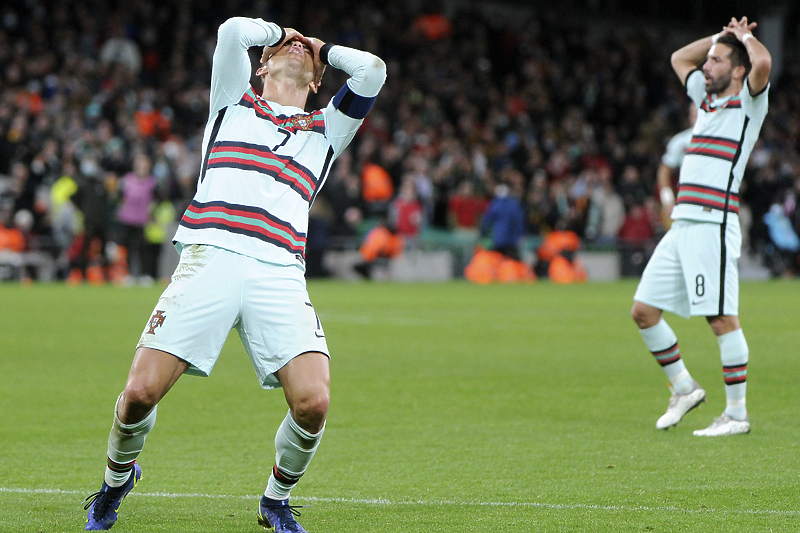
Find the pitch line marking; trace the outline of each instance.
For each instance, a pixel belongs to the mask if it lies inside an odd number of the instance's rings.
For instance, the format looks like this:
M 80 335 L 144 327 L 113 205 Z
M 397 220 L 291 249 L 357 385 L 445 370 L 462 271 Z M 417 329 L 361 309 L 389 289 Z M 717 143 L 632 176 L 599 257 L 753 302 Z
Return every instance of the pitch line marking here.
M 356 315 L 329 313 L 321 312 L 320 315 L 321 320 L 327 322 L 334 322 L 364 324 L 386 324 L 394 326 L 422 326 L 422 327 L 435 325 L 434 321 L 430 320 L 397 316 L 386 316 L 376 317 L 360 315 Z
M 711 514 L 716 513 L 729 514 L 799 516 L 800 510 L 787 510 L 717 509 L 713 508 L 701 509 L 687 509 L 671 506 L 661 507 L 587 504 L 578 503 L 568 504 L 537 502 L 471 502 L 448 500 L 404 500 L 394 501 L 382 498 L 367 499 L 329 497 L 297 496 L 292 500 L 322 503 L 344 503 L 368 505 L 414 505 L 437 506 L 473 506 L 539 508 L 561 510 L 573 510 L 580 509 L 604 511 L 678 512 L 689 514 Z M 239 496 L 235 495 L 190 493 L 146 492 L 131 492 L 127 497 L 177 498 L 240 499 L 245 500 L 256 499 L 256 495 Z M 85 491 L 54 489 L 33 489 L 0 487 L 0 493 L 35 494 L 84 495 Z

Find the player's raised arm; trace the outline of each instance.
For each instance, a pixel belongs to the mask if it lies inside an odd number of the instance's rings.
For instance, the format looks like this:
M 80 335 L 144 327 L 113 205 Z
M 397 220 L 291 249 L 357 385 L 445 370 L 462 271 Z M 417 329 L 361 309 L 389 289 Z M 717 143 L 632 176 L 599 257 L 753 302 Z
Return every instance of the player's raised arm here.
M 251 74 L 251 65 L 247 50 L 253 46 L 277 47 L 287 38 L 287 31 L 276 24 L 259 19 L 240 17 L 233 17 L 224 22 L 219 28 L 216 48 L 213 56 L 210 98 L 210 115 L 213 115 L 222 108 L 238 101 L 249 85 Z
M 707 53 L 718 37 L 722 32 L 697 40 L 681 48 L 673 53 L 671 57 L 671 64 L 680 81 L 685 85 L 688 74 L 698 67 L 702 61 L 706 58 Z
M 728 26 L 726 27 L 726 31 L 734 34 L 744 45 L 747 51 L 752 67 L 747 78 L 750 91 L 753 95 L 760 93 L 768 85 L 771 68 L 771 55 L 764 45 L 757 40 L 752 33 L 752 29 L 756 27 L 756 23 L 748 23 L 747 17 L 742 17 L 741 20 L 732 19 Z
M 380 90 L 386 79 L 386 65 L 380 58 L 371 53 L 328 43 L 321 46 L 316 41 L 311 47 L 319 46 L 319 58 L 322 63 L 341 70 L 351 76 L 336 94 L 328 105 L 326 114 L 328 125 L 326 135 L 337 153 L 347 145 L 372 107 Z

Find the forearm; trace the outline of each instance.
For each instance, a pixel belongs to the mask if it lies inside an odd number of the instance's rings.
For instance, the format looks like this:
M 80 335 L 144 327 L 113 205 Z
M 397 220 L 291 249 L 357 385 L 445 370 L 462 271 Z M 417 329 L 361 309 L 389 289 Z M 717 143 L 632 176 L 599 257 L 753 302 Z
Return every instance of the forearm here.
M 665 164 L 661 163 L 658 168 L 656 180 L 657 181 L 656 188 L 659 193 L 659 197 L 662 204 L 672 206 L 675 201 L 674 194 L 671 181 L 672 169 Z
M 747 34 L 743 37 L 742 41 L 748 53 L 752 67 L 748 77 L 750 88 L 753 93 L 758 93 L 765 87 L 768 82 L 771 69 L 771 55 L 764 45 L 751 34 Z
M 663 163 L 661 163 L 658 168 L 656 178 L 656 184 L 657 190 L 660 190 L 665 187 L 672 188 L 671 181 L 672 169 Z
M 674 52 L 671 57 L 671 63 L 676 73 L 680 77 L 682 82 L 685 82 L 686 75 L 697 67 L 706 57 L 709 50 L 714 43 L 715 35 L 702 38 L 687 45 Z

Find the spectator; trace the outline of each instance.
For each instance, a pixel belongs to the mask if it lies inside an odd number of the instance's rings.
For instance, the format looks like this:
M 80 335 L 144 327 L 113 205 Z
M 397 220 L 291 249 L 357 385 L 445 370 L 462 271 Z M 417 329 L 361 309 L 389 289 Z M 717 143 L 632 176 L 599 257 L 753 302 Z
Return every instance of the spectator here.
M 681 92 L 680 81 L 669 75 L 662 28 L 652 21 L 636 32 L 588 31 L 589 15 L 578 14 L 567 24 L 549 16 L 554 3 L 545 2 L 534 10 L 520 4 L 506 12 L 491 8 L 492 17 L 485 17 L 486 4 L 432 4 L 417 10 L 405 4 L 364 4 L 340 17 L 333 6 L 323 8 L 309 17 L 311 6 L 269 5 L 278 19 L 326 21 L 319 33 L 361 46 L 387 59 L 392 82 L 348 150 L 356 155 L 346 171 L 360 173 L 366 160 L 389 173 L 394 188 L 380 208 L 384 209 L 398 193 L 403 175 L 412 171 L 428 225 L 448 228 L 448 202 L 465 178 L 471 181 L 478 196 L 488 195 L 508 167 L 522 174 L 526 219 L 531 235 L 542 235 L 562 224 L 593 243 L 597 238 L 596 191 L 584 170 L 606 165 L 612 174 L 613 189 L 626 200 L 626 210 L 655 192 L 643 178 L 657 174 L 662 140 L 685 126 L 667 119 L 683 114 L 674 103 Z M 156 3 L 144 0 L 129 8 L 112 3 L 12 2 L 3 11 L 14 23 L 0 28 L 0 174 L 25 173 L 13 210 L 27 209 L 34 215 L 31 246 L 55 249 L 46 204 L 52 182 L 64 174 L 61 161 L 80 160 L 86 151 L 96 153 L 102 169 L 124 176 L 136 151 L 159 155 L 167 145 L 172 155 L 166 159 L 166 193 L 180 213 L 192 197 L 199 172 L 202 131 L 208 103 L 211 56 L 215 43 L 215 21 L 240 10 L 234 1 L 209 14 L 203 2 Z M 752 249 L 762 251 L 769 241 L 763 218 L 774 198 L 792 189 L 799 173 L 796 158 L 800 113 L 800 69 L 796 68 L 797 37 L 787 33 L 783 75 L 773 80 L 771 108 L 748 166 L 742 198 L 752 212 L 749 240 Z M 341 158 L 336 161 L 321 195 L 330 201 L 330 246 L 342 247 L 359 232 L 367 204 L 344 193 L 362 187 L 345 179 L 336 191 Z M 313 97 L 325 104 L 332 96 L 335 78 Z
M 655 235 L 652 219 L 643 203 L 636 203 L 631 206 L 618 232 L 619 249 L 621 258 L 621 274 L 626 277 L 637 277 L 641 275 L 649 258 L 648 245 Z
M 791 277 L 800 264 L 798 263 L 800 248 L 800 241 L 784 208 L 781 203 L 774 203 L 763 218 L 768 230 L 770 242 L 765 251 L 766 255 L 766 261 L 773 277 Z
M 516 260 L 520 260 L 520 243 L 524 233 L 525 213 L 520 201 L 511 195 L 508 185 L 500 184 L 495 187 L 495 197 L 489 204 L 481 224 L 481 232 L 483 236 L 491 235 L 491 249 Z
M 400 193 L 391 204 L 390 209 L 391 225 L 396 228 L 396 232 L 408 240 L 412 242 L 418 237 L 425 221 L 422 205 L 418 199 L 415 184 L 411 177 L 407 177 L 401 184 Z
M 394 225 L 383 219 L 366 233 L 364 241 L 358 250 L 362 260 L 354 266 L 355 271 L 366 279 L 372 279 L 375 263 L 380 259 L 392 259 L 397 257 L 404 252 L 405 244 L 405 240 Z
M 120 183 L 120 203 L 117 213 L 117 219 L 120 224 L 120 243 L 126 248 L 128 256 L 128 269 L 131 277 L 125 283 L 130 284 L 137 281 L 144 284 L 152 283 L 153 278 L 144 270 L 151 260 L 147 255 L 149 251 L 145 243 L 144 227 L 150 220 L 150 213 L 153 203 L 156 184 L 156 179 L 151 173 L 151 160 L 149 156 L 143 153 L 137 153 L 134 157 L 133 170 L 124 175 Z
M 477 236 L 481 217 L 485 211 L 489 203 L 485 197 L 479 196 L 474 193 L 474 187 L 471 180 L 467 178 L 462 180 L 459 184 L 455 194 L 450 197 L 448 203 L 448 210 L 451 227 L 457 231 L 473 234 Z
M 598 172 L 597 181 L 592 188 L 589 212 L 589 220 L 586 231 L 586 237 L 596 244 L 603 245 L 611 245 L 616 244 L 617 238 L 625 220 L 626 215 L 624 203 L 621 196 L 614 189 L 610 171 L 607 167 L 602 167 Z
M 87 271 L 91 265 L 99 268 L 100 278 L 98 282 L 107 281 L 109 262 L 106 255 L 106 247 L 110 240 L 109 228 L 111 208 L 111 199 L 109 188 L 115 178 L 112 174 L 107 176 L 101 169 L 97 160 L 93 155 L 87 155 L 80 163 L 80 170 L 75 197 L 75 203 L 83 216 L 83 232 L 81 238 L 81 243 L 77 258 L 73 262 L 73 268 L 78 270 L 71 273 L 71 278 L 76 281 L 87 278 Z

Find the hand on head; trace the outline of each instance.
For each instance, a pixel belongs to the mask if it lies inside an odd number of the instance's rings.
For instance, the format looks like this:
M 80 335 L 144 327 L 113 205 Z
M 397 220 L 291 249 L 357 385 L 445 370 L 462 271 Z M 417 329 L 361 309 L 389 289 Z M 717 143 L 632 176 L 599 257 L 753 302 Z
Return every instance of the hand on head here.
M 262 75 L 266 72 L 264 67 L 271 56 L 277 52 L 284 44 L 295 39 L 311 49 L 313 57 L 313 68 L 314 72 L 313 81 L 310 85 L 311 89 L 316 92 L 321 84 L 321 80 L 325 70 L 325 64 L 321 63 L 320 50 L 325 43 L 319 39 L 306 37 L 296 30 L 292 28 L 284 28 L 286 34 L 285 38 L 274 46 L 264 48 L 261 59 L 261 67 L 256 75 Z
M 314 81 L 312 84 L 312 89 L 315 93 L 321 84 L 321 80 L 325 70 L 326 66 L 321 60 L 320 51 L 322 46 L 326 43 L 316 38 L 305 38 L 304 42 L 312 49 L 314 61 Z
M 283 28 L 286 34 L 284 39 L 273 46 L 269 47 L 266 46 L 264 47 L 261 59 L 261 64 L 264 65 L 272 55 L 280 49 L 284 43 L 293 39 L 299 38 L 300 39 L 305 39 L 303 35 L 295 29 L 291 28 Z
M 746 34 L 750 34 L 757 26 L 757 22 L 748 22 L 746 15 L 739 20 L 733 17 L 726 27 L 723 28 L 723 33 L 733 33 L 740 41 Z

